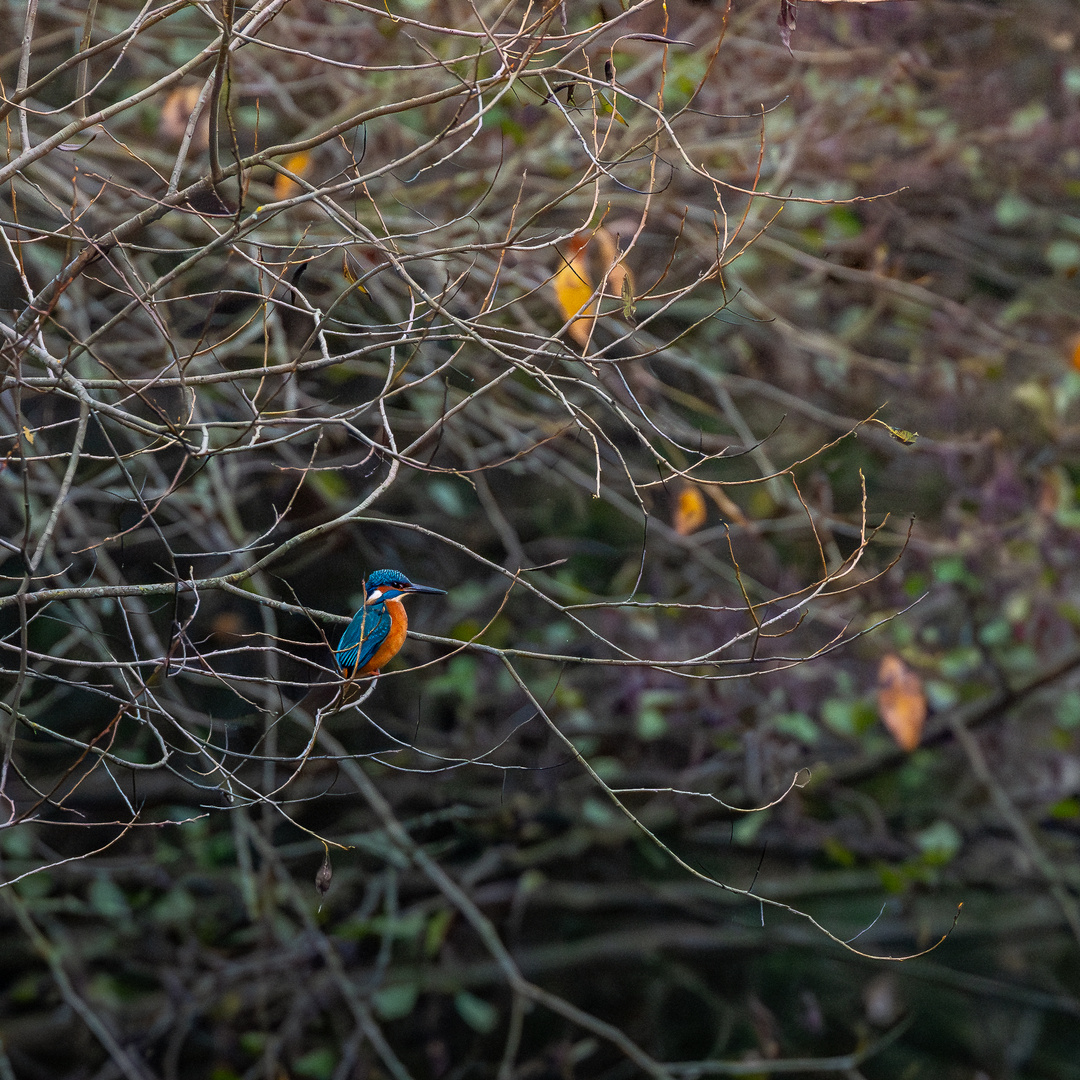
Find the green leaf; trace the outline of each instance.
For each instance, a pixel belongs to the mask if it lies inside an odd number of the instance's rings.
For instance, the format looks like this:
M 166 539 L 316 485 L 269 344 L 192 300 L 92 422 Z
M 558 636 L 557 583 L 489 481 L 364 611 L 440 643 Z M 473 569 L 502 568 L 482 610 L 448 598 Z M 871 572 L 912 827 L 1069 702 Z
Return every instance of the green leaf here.
M 854 853 L 834 837 L 826 837 L 822 845 L 824 854 L 835 863 L 841 866 L 850 868 L 856 864 L 856 858 Z
M 909 876 L 901 867 L 879 866 L 878 871 L 883 888 L 888 892 L 895 894 L 903 893 L 907 888 L 910 880 Z
M 154 921 L 163 925 L 177 927 L 191 924 L 198 912 L 198 906 L 191 893 L 181 886 L 175 886 L 170 889 L 153 905 L 152 914 Z
M 13 983 L 9 985 L 8 996 L 12 1002 L 21 1005 L 28 1005 L 37 1000 L 42 989 L 41 981 L 37 973 L 32 973 L 23 976 Z
M 832 698 L 826 700 L 822 706 L 822 718 L 827 726 L 838 735 L 849 737 L 858 737 L 874 726 L 877 720 L 877 712 L 873 705 L 866 701 Z
M 772 719 L 772 725 L 778 733 L 795 738 L 808 745 L 812 745 L 818 742 L 820 738 L 820 730 L 812 718 L 806 712 L 791 712 L 778 715 Z
M 609 784 L 618 782 L 622 778 L 624 770 L 621 762 L 616 757 L 600 756 L 592 759 L 590 763 L 600 779 Z
M 924 688 L 929 703 L 934 710 L 939 711 L 952 707 L 960 700 L 960 693 L 953 684 L 939 679 L 929 679 L 924 682 Z
M 859 236 L 863 232 L 864 226 L 862 220 L 850 207 L 838 205 L 831 207 L 827 215 L 830 223 L 842 238 L 853 238 Z
M 127 919 L 131 913 L 126 897 L 121 889 L 106 874 L 99 874 L 90 885 L 89 892 L 89 900 L 91 909 L 96 913 L 108 919 Z
M 424 914 L 419 911 L 412 911 L 404 915 L 390 915 L 375 917 L 370 920 L 372 927 L 378 935 L 395 940 L 410 942 L 418 942 L 426 927 L 426 920 Z
M 1008 644 L 1012 639 L 1012 626 L 1006 618 L 1000 617 L 981 627 L 977 636 L 981 644 L 988 647 L 998 647 Z
M 855 732 L 851 702 L 833 698 L 825 701 L 821 707 L 822 718 L 827 727 L 835 733 L 844 736 L 854 736 Z
M 929 583 L 925 573 L 917 571 L 908 575 L 904 580 L 903 589 L 906 595 L 913 598 L 922 595 L 927 591 Z
M 960 851 L 962 844 L 962 837 L 954 825 L 944 820 L 938 820 L 927 828 L 916 834 L 914 838 L 917 846 L 931 861 L 943 863 L 950 861 Z
M 570 740 L 579 753 L 584 757 L 588 758 L 595 752 L 599 745 L 599 740 L 596 736 L 584 734 L 578 734 L 571 736 Z
M 253 1057 L 261 1056 L 265 1048 L 267 1040 L 267 1033 L 259 1031 L 248 1031 L 240 1034 L 238 1040 L 241 1048 L 248 1054 Z
M 454 911 L 449 908 L 443 908 L 438 911 L 429 919 L 425 933 L 424 946 L 425 955 L 431 958 L 436 957 L 440 951 L 447 935 L 454 916 Z
M 451 517 L 463 518 L 469 515 L 471 509 L 467 504 L 461 485 L 445 479 L 436 479 L 430 481 L 427 486 L 428 495 L 437 508 Z
M 478 666 L 475 657 L 460 655 L 451 660 L 443 674 L 429 681 L 427 685 L 427 693 L 437 696 L 443 695 L 459 698 L 466 708 L 474 702 L 477 692 L 476 679 Z
M 959 680 L 976 671 L 982 663 L 982 656 L 980 650 L 974 645 L 956 647 L 950 650 L 939 661 L 939 672 L 942 677 L 948 680 Z
M 349 486 L 347 482 L 338 472 L 330 470 L 310 471 L 306 477 L 307 482 L 317 490 L 328 502 L 335 502 L 348 496 L 349 492 Z
M 663 713 L 656 707 L 646 707 L 639 711 L 636 722 L 636 732 L 639 737 L 645 740 L 651 740 L 662 736 L 668 732 L 668 725 Z
M 7 858 L 14 859 L 28 859 L 33 853 L 33 833 L 28 826 L 15 826 L 0 833 L 0 849 Z
M 1006 193 L 998 202 L 994 212 L 996 221 L 1004 228 L 1013 228 L 1025 222 L 1031 215 L 1033 211 L 1033 206 L 1028 200 L 1014 193 Z
M 1038 669 L 1040 662 L 1039 652 L 1029 643 L 1018 643 L 1000 651 L 998 655 L 998 660 L 1002 667 L 1009 671 L 1022 674 L 1032 673 Z
M 419 993 L 417 983 L 406 983 L 383 988 L 372 995 L 372 999 L 376 1013 L 381 1019 L 389 1021 L 403 1018 L 411 1014 L 415 1006 Z
M 293 1071 L 300 1076 L 310 1077 L 314 1080 L 329 1080 L 333 1073 L 337 1062 L 336 1054 L 329 1048 L 318 1048 L 307 1053 L 293 1063 Z
M 1080 726 L 1080 691 L 1070 690 L 1060 697 L 1054 710 L 1055 720 L 1058 727 L 1064 730 L 1070 731 Z
M 1047 105 L 1041 99 L 1030 102 L 1015 111 L 1010 118 L 1009 129 L 1013 134 L 1022 136 L 1030 134 L 1039 126 L 1047 121 L 1048 117 Z
M 741 816 L 735 823 L 732 830 L 733 841 L 740 845 L 749 845 L 753 843 L 757 834 L 767 821 L 769 816 L 768 811 L 758 811 Z
M 590 825 L 601 828 L 610 828 L 616 820 L 614 811 L 610 805 L 597 799 L 590 798 L 585 800 L 582 806 L 582 817 Z
M 979 588 L 980 582 L 968 569 L 962 556 L 957 555 L 940 558 L 933 562 L 933 576 L 939 583 L 963 585 L 974 590 Z
M 921 747 L 909 755 L 907 760 L 897 773 L 897 777 L 901 790 L 910 797 L 931 783 L 936 758 L 933 752 Z
M 49 895 L 54 885 L 54 880 L 48 872 L 42 871 L 22 879 L 13 887 L 17 889 L 20 897 L 27 900 L 41 899 Z
M 457 1011 L 463 1020 L 474 1030 L 482 1034 L 487 1034 L 494 1030 L 498 1023 L 499 1017 L 498 1010 L 486 1001 L 466 991 L 462 991 L 455 995 L 454 1004 Z
M 1073 241 L 1058 239 L 1052 241 L 1048 244 L 1044 254 L 1047 263 L 1056 271 L 1060 272 L 1075 271 L 1080 265 L 1080 245 Z

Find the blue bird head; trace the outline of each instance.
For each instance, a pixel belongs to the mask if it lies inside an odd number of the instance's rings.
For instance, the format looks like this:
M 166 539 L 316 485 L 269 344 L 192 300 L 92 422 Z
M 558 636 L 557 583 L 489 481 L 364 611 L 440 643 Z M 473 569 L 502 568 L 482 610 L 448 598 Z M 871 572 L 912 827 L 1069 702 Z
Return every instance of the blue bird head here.
M 365 606 L 380 603 L 412 593 L 444 594 L 445 590 L 428 586 L 415 584 L 399 571 L 391 569 L 383 569 L 372 572 L 364 583 Z

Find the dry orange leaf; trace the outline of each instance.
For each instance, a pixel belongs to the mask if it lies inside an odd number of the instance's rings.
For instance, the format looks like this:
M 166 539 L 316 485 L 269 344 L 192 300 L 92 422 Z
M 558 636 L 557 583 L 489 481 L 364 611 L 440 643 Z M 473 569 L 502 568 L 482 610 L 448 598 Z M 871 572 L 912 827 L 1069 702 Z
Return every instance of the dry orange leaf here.
M 226 610 L 216 614 L 211 621 L 211 635 L 219 643 L 234 644 L 242 640 L 245 629 L 244 619 L 238 612 Z
M 158 126 L 158 134 L 161 139 L 173 144 L 179 144 L 185 134 L 193 110 L 198 102 L 201 91 L 198 85 L 176 88 L 167 97 L 162 109 Z M 205 107 L 199 117 L 191 142 L 191 150 L 198 153 L 207 149 L 209 145 L 209 108 Z
M 619 252 L 616 239 L 607 227 L 601 226 L 593 236 L 602 266 L 602 272 L 606 279 L 605 294 L 622 298 L 628 287 L 632 298 L 633 294 L 633 278 L 631 272 L 619 258 Z
M 1062 506 L 1062 496 L 1066 490 L 1071 491 L 1071 487 L 1060 469 L 1049 468 L 1043 471 L 1041 477 L 1037 505 L 1038 512 L 1045 517 L 1053 517 Z
M 1080 335 L 1078 335 L 1071 341 L 1071 361 L 1074 368 L 1080 369 Z
M 275 175 L 274 186 L 274 193 L 277 200 L 285 200 L 300 194 L 302 190 L 296 182 L 281 172 Z M 307 152 L 301 152 L 288 157 L 283 164 L 286 169 L 298 176 L 304 176 L 311 164 L 311 155 Z
M 688 485 L 681 490 L 677 498 L 673 519 L 673 528 L 679 535 L 686 536 L 696 531 L 704 525 L 707 517 L 707 507 L 705 499 L 699 487 L 692 485 Z
M 919 744 L 927 713 L 927 702 L 921 679 L 898 655 L 891 653 L 882 657 L 878 674 L 878 708 L 882 721 L 899 746 L 907 752 L 913 751 Z

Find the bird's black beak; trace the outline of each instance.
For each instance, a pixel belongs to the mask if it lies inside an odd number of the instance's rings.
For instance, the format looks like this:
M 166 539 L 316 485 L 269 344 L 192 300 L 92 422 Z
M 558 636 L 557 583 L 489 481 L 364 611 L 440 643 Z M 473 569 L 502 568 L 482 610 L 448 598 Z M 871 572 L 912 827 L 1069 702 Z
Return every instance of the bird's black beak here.
M 446 590 L 429 586 L 414 584 L 410 584 L 409 593 L 437 594 L 442 595 L 446 595 Z

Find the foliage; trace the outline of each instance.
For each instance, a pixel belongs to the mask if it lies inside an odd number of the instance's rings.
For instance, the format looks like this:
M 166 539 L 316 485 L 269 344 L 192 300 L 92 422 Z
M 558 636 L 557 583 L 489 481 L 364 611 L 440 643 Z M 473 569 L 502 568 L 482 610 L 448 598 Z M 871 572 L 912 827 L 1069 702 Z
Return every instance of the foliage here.
M 776 4 L 639 3 L 624 10 L 420 0 L 387 6 L 322 1 L 31 4 L 3 62 L 8 145 L 2 276 L 3 556 L 5 973 L 0 1068 L 17 1076 L 213 1077 L 755 1075 L 782 1069 L 873 1076 L 1076 1075 L 1080 778 L 1075 436 L 1080 379 L 1069 366 L 1077 307 L 1080 73 L 1071 60 L 1080 22 L 1065 1 L 1023 0 L 1014 10 L 928 4 L 803 5 L 789 52 L 777 35 Z M 449 592 L 411 601 L 414 631 L 400 658 L 344 708 L 332 650 L 371 570 L 384 565 Z M 902 718 L 901 748 L 878 722 Z

